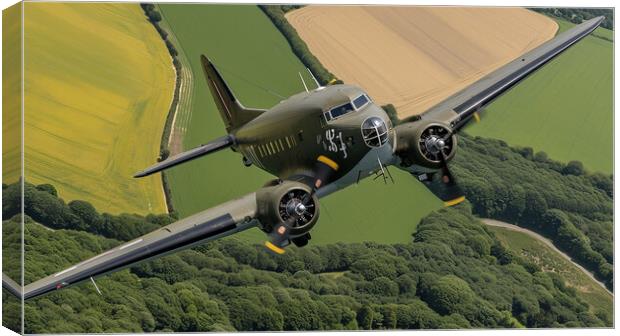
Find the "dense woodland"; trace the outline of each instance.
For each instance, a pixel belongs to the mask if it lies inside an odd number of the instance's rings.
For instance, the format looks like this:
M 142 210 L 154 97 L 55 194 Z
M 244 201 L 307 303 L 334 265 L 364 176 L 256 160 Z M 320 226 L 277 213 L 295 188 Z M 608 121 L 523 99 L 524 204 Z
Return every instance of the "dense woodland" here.
M 564 280 L 554 273 L 543 273 L 537 266 L 509 253 L 471 213 L 468 203 L 433 213 L 420 223 L 411 243 L 390 245 L 372 243 L 323 245 L 289 249 L 285 255 L 273 255 L 262 246 L 241 241 L 233 237 L 172 255 L 97 279 L 102 295 L 97 294 L 90 281 L 26 302 L 26 333 L 76 332 L 262 330 L 460 328 L 485 327 L 566 327 L 611 325 L 611 312 L 591 311 L 573 288 L 564 286 Z M 25 237 L 27 245 L 25 278 L 27 283 L 115 246 L 121 242 L 76 230 L 50 230 L 27 217 Z M 19 247 L 19 215 L 4 221 L 5 249 Z M 5 292 L 3 296 L 5 323 L 18 325 L 18 302 Z M 5 266 L 16 265 L 5 257 Z
M 544 152 L 534 153 L 531 148 L 511 148 L 504 141 L 462 136 L 459 143 L 459 151 L 452 164 L 456 176 L 468 199 L 473 204 L 473 212 L 480 216 L 502 220 L 532 229 L 550 238 L 557 246 L 590 270 L 612 290 L 613 284 L 613 181 L 612 176 L 599 173 L 588 173 L 580 162 L 574 161 L 565 164 L 550 160 Z

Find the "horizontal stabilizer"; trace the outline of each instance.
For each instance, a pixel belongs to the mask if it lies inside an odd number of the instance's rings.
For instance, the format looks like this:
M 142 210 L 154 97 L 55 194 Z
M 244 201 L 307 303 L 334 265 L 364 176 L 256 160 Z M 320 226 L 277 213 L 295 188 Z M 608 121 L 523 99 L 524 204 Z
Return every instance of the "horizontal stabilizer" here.
M 166 169 L 211 153 L 215 152 L 228 147 L 234 144 L 234 139 L 232 135 L 228 135 L 223 137 L 219 138 L 199 147 L 190 150 L 170 157 L 142 171 L 135 174 L 134 177 L 138 178 L 147 176 Z

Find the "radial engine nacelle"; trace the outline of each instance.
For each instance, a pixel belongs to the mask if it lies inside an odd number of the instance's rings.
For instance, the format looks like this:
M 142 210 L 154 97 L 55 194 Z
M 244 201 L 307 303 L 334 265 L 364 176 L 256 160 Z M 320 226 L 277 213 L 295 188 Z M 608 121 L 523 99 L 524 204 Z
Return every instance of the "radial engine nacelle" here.
M 276 180 L 257 191 L 256 197 L 257 203 L 257 218 L 260 223 L 260 228 L 269 235 L 270 239 L 266 244 L 268 248 L 277 253 L 281 253 L 283 248 L 292 242 L 298 246 L 305 246 L 310 238 L 309 232 L 317 222 L 319 217 L 319 206 L 318 199 L 309 186 L 303 183 L 292 181 L 280 181 Z
M 395 153 L 400 159 L 400 163 L 398 167 L 413 173 L 417 173 L 435 171 L 442 168 L 449 161 L 453 158 L 456 152 L 457 142 L 457 138 L 450 127 L 442 123 L 434 121 L 419 120 L 402 124 L 395 127 L 397 142 Z

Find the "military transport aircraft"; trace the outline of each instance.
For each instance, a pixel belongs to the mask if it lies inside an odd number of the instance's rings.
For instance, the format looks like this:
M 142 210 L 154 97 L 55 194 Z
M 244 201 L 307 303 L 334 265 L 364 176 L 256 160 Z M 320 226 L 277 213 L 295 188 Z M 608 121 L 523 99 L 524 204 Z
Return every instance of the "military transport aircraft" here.
M 139 173 L 135 177 L 146 176 L 226 148 L 240 153 L 246 166 L 254 165 L 278 177 L 255 192 L 183 219 L 23 287 L 3 275 L 3 285 L 16 295 L 28 299 L 89 279 L 96 285 L 93 278 L 151 258 L 158 257 L 257 226 L 269 236 L 265 245 L 270 251 L 281 254 L 290 242 L 301 247 L 308 243 L 310 232 L 319 219 L 319 199 L 372 175 L 385 173 L 386 167 L 393 166 L 409 172 L 434 191 L 438 191 L 448 207 L 464 200 L 447 165 L 456 153 L 457 141 L 456 134 L 486 105 L 594 30 L 602 22 L 603 16 L 582 23 L 514 60 L 428 110 L 416 120 L 394 126 L 383 109 L 377 105 L 365 91 L 355 86 L 342 84 L 323 86 L 294 95 L 267 110 L 247 108 L 236 98 L 212 62 L 203 55 L 201 59 L 209 88 L 226 127 L 227 134 L 204 145 L 166 159 Z

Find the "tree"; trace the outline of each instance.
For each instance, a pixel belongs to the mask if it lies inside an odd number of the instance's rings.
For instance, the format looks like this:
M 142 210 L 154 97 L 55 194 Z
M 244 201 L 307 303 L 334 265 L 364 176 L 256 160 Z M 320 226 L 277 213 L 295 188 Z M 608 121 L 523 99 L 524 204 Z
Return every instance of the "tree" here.
M 420 296 L 432 309 L 443 315 L 448 315 L 454 313 L 463 313 L 468 311 L 472 307 L 474 296 L 475 296 L 468 284 L 463 280 L 453 275 L 441 276 L 436 282 L 431 283 L 427 283 L 428 277 L 421 278 L 420 289 L 421 289 Z
M 543 151 L 539 151 L 534 155 L 533 160 L 537 162 L 546 162 L 548 161 L 548 157 L 547 153 Z
M 563 174 L 568 175 L 572 175 L 579 176 L 584 175 L 585 171 L 584 170 L 583 164 L 579 161 L 570 161 L 565 167 L 562 171 Z
M 153 10 L 146 13 L 148 17 L 151 22 L 156 23 L 162 20 L 161 14 L 157 11 Z
M 295 331 L 310 330 L 318 330 L 321 326 L 321 321 L 319 317 L 319 314 L 316 303 L 310 300 L 292 300 L 279 305 L 278 308 L 284 318 L 284 325 L 283 330 Z
M 78 200 L 73 200 L 68 205 L 72 212 L 76 215 L 82 220 L 85 225 L 80 228 L 81 230 L 90 231 L 89 228 L 94 228 L 100 224 L 101 217 L 94 207 L 89 202 Z
M 398 116 L 397 113 L 396 109 L 393 104 L 388 104 L 381 106 L 388 116 L 393 126 L 400 124 L 402 122 L 401 121 Z
M 399 292 L 399 288 L 397 284 L 393 281 L 386 277 L 378 277 L 373 279 L 366 288 L 367 292 L 377 296 L 396 296 Z
M 361 329 L 369 330 L 373 329 L 372 328 L 374 317 L 374 313 L 373 309 L 369 306 L 367 305 L 363 305 L 357 313 L 357 317 L 356 317 L 358 325 Z
M 54 196 L 58 196 L 58 193 L 55 187 L 50 184 L 41 184 L 36 186 L 36 189 L 47 192 L 52 195 Z

